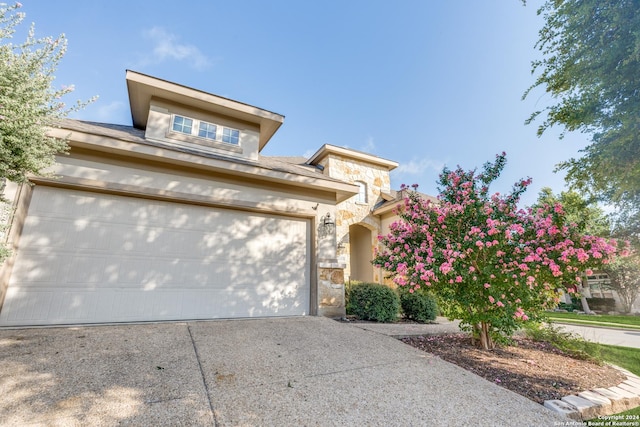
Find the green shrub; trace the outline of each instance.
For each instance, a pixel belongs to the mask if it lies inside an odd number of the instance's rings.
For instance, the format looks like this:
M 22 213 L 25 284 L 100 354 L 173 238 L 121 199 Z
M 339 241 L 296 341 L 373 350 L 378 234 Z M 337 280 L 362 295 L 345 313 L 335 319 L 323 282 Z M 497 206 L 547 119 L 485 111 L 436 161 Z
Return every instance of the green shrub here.
M 524 328 L 527 337 L 535 341 L 544 342 L 548 343 L 567 354 L 578 359 L 588 360 L 600 364 L 602 363 L 601 348 L 598 344 L 588 341 L 577 335 L 563 331 L 551 324 L 544 325 L 536 322 L 526 322 Z
M 435 298 L 429 293 L 420 291 L 411 293 L 405 290 L 400 292 L 400 302 L 405 318 L 422 323 L 428 323 L 436 319 L 438 310 Z
M 345 283 L 345 302 L 347 308 L 350 300 L 351 289 L 355 286 L 362 284 L 364 282 L 354 280 L 350 280 Z M 351 314 L 348 312 L 347 310 L 347 314 Z
M 580 299 L 575 296 L 571 296 L 571 303 L 561 302 L 558 304 L 558 308 L 566 310 L 569 312 L 577 311 L 581 311 L 582 309 L 582 303 Z
M 353 315 L 363 320 L 371 320 L 381 322 L 396 322 L 400 307 L 399 296 L 394 290 L 387 286 L 373 283 L 360 283 L 353 284 L 349 287 L 346 311 L 348 315 Z
M 587 298 L 587 302 L 591 310 L 603 311 L 607 312 L 611 311 L 615 311 L 615 300 L 612 298 Z

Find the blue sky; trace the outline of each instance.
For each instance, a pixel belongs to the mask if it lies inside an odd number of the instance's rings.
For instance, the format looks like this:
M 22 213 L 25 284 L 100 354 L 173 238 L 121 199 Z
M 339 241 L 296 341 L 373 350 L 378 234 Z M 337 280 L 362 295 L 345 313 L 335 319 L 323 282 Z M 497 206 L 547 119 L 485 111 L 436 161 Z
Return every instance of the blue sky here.
M 443 166 L 477 168 L 503 150 L 507 152 L 508 166 L 493 191 L 507 191 L 518 178 L 532 176 L 533 183 L 522 202 L 528 204 L 534 202 L 541 187 L 550 186 L 558 193 L 564 186 L 563 174 L 553 173 L 554 165 L 575 155 L 589 142 L 585 135 L 570 134 L 560 142 L 558 130 L 536 138 L 536 125 L 523 125 L 530 113 L 553 100 L 540 89 L 522 102 L 521 95 L 533 81 L 530 62 L 539 55 L 534 46 L 543 20 L 535 14 L 540 1 L 530 0 L 525 8 L 519 0 L 462 1 L 386 0 L 328 0 L 321 2 L 271 0 L 199 1 L 193 2 L 122 0 L 23 0 L 27 23 L 35 22 L 37 36 L 67 34 L 69 49 L 57 73 L 56 86 L 74 84 L 76 89 L 67 101 L 99 95 L 99 100 L 72 118 L 131 125 L 124 71 L 130 69 L 274 111 L 285 116 L 285 122 L 262 153 L 266 155 L 310 155 L 325 143 L 362 150 L 401 163 L 392 174 L 392 186 L 418 183 L 422 192 L 436 194 L 436 179 Z

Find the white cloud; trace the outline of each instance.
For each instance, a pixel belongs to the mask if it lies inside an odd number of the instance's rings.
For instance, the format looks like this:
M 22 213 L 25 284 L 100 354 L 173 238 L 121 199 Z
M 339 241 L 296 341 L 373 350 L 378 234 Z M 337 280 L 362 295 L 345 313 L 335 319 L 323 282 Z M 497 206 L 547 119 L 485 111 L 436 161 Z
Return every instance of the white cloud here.
M 193 68 L 197 70 L 204 70 L 210 66 L 210 60 L 195 45 L 180 43 L 177 36 L 168 32 L 163 27 L 154 27 L 144 31 L 144 37 L 152 41 L 154 44 L 151 55 L 146 57 L 143 62 L 148 63 L 159 63 L 172 60 L 186 62 Z
M 361 146 L 359 150 L 368 153 L 375 153 L 376 149 L 376 148 L 373 137 L 369 136 L 371 137 L 368 137 L 366 142 L 365 145 Z
M 105 122 L 116 122 L 116 117 L 120 117 L 120 112 L 124 109 L 125 105 L 123 102 L 118 101 L 114 101 L 110 103 L 105 105 L 99 105 L 95 113 L 95 116 L 97 120 Z
M 415 159 L 415 158 L 410 161 L 405 163 L 401 163 L 393 172 L 398 175 L 418 175 L 430 170 L 440 173 L 444 166 L 445 166 L 444 162 L 439 162 L 429 158 Z

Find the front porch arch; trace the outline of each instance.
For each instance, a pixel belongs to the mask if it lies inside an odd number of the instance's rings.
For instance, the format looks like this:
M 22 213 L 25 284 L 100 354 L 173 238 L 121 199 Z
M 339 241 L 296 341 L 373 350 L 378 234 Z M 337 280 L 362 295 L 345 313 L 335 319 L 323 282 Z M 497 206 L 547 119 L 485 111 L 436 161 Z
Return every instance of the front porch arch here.
M 374 281 L 374 268 L 371 263 L 373 256 L 373 231 L 369 228 L 359 224 L 354 224 L 349 226 L 350 256 L 349 262 L 350 270 L 350 280 L 354 280 L 368 282 Z

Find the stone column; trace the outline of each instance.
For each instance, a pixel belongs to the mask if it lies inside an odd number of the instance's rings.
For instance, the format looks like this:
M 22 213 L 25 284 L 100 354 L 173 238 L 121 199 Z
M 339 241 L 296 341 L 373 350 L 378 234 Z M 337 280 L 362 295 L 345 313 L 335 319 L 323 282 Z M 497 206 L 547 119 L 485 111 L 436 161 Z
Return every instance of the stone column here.
M 341 318 L 346 316 L 345 303 L 344 269 L 346 268 L 346 264 L 339 263 L 336 259 L 325 259 L 318 262 L 318 315 L 335 318 Z
M 336 258 L 336 231 L 335 218 L 325 215 L 318 220 L 318 252 L 317 275 L 318 299 L 317 303 L 318 311 L 318 315 L 328 317 L 339 318 L 346 317 L 345 304 L 344 270 L 347 264 L 338 262 Z M 325 225 L 325 218 L 331 218 L 332 226 L 327 228 Z

